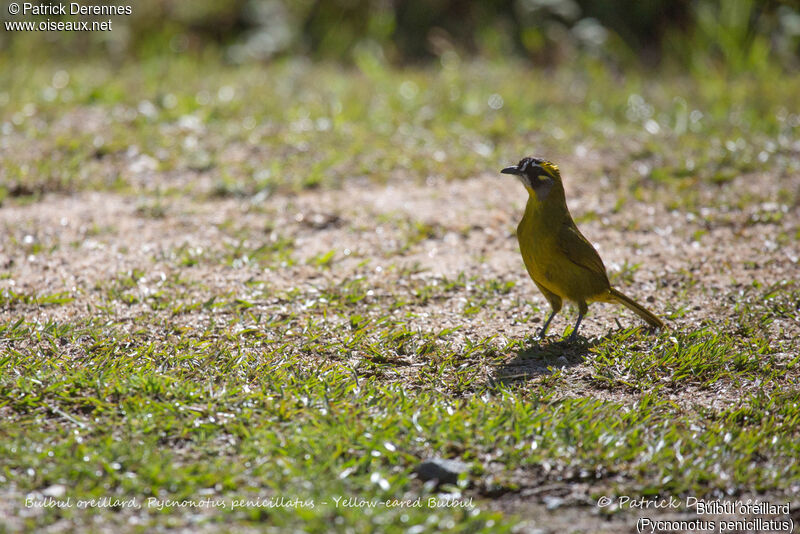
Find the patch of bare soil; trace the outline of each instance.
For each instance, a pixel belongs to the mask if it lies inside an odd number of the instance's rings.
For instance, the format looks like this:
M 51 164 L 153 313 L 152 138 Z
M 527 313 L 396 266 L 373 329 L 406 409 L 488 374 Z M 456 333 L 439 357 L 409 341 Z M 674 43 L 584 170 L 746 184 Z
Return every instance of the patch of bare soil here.
M 136 269 L 144 275 L 138 283 L 142 291 L 170 275 L 198 283 L 198 298 L 221 293 L 243 294 L 243 283 L 261 280 L 276 292 L 290 288 L 306 288 L 337 284 L 358 274 L 377 292 L 416 280 L 465 276 L 516 282 L 515 286 L 497 307 L 468 318 L 450 308 L 429 304 L 427 322 L 456 323 L 469 336 L 505 335 L 511 337 L 529 335 L 535 327 L 510 320 L 521 311 L 513 303 L 530 300 L 545 312 L 547 304 L 525 274 L 514 235 L 527 195 L 516 182 L 491 174 L 464 181 L 378 185 L 366 182 L 348 184 L 344 189 L 307 192 L 299 195 L 200 202 L 176 198 L 159 199 L 158 215 L 151 215 L 153 200 L 90 192 L 69 196 L 48 196 L 33 204 L 6 206 L 0 212 L 0 224 L 5 229 L 0 244 L 0 263 L 9 277 L 0 280 L 0 287 L 33 294 L 68 292 L 76 299 L 69 305 L 24 311 L 46 317 L 65 319 L 80 315 L 102 298 L 101 285 Z M 606 190 L 603 180 L 575 185 L 566 177 L 570 208 L 579 222 L 581 229 L 597 247 L 612 277 L 621 270 L 627 274 L 614 284 L 663 316 L 678 309 L 685 312 L 669 326 L 676 330 L 711 321 L 716 324 L 735 319 L 737 297 L 748 298 L 755 282 L 765 287 L 796 280 L 800 250 L 796 240 L 781 244 L 780 235 L 794 236 L 798 226 L 798 208 L 764 202 L 738 211 L 707 205 L 700 216 L 631 200 L 615 212 L 615 190 Z M 238 246 L 242 255 L 283 238 L 292 239 L 294 265 L 271 264 L 266 269 L 231 256 Z M 593 304 L 581 332 L 588 337 L 601 336 L 620 323 L 626 325 L 638 320 L 605 304 Z M 778 319 L 767 327 L 776 340 L 795 338 L 799 325 Z M 307 261 L 335 249 L 330 269 L 319 269 Z M 561 329 L 575 317 L 567 313 L 557 317 L 554 327 Z M 183 256 L 200 258 L 190 268 L 181 262 Z M 3 318 L 19 314 L 20 309 L 3 309 Z M 119 313 L 136 314 L 135 307 Z

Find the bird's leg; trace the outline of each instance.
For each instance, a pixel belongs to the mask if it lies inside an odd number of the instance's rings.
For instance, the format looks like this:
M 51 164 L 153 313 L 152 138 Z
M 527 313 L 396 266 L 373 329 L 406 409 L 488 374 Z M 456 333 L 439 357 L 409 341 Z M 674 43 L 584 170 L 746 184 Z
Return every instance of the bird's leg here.
M 539 339 L 544 339 L 547 330 L 551 321 L 556 314 L 557 312 L 554 308 L 551 313 L 545 322 L 543 326 L 538 335 Z
M 571 334 L 568 339 L 569 342 L 573 342 L 576 337 L 579 327 L 584 316 L 584 312 L 579 312 L 579 315 L 575 326 Z
M 571 334 L 568 339 L 569 342 L 573 342 L 577 335 L 579 327 L 583 318 L 588 311 L 588 306 L 586 302 L 579 302 L 578 305 L 579 311 L 579 315 L 577 321 L 573 330 Z

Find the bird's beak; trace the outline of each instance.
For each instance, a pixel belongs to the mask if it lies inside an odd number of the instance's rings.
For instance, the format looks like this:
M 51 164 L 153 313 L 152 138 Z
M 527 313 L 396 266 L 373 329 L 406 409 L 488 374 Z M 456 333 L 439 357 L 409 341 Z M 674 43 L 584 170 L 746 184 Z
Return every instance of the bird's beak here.
M 508 174 L 521 175 L 523 174 L 518 168 L 515 164 L 514 166 L 510 166 L 505 168 L 501 170 L 501 173 Z

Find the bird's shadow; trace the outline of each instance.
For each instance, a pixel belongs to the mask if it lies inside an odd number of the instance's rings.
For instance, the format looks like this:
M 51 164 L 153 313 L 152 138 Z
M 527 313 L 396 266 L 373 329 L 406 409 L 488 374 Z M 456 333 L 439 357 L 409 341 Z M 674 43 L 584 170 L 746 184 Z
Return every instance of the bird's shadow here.
M 489 380 L 497 384 L 510 385 L 528 381 L 537 378 L 551 375 L 555 370 L 577 366 L 585 361 L 585 357 L 590 349 L 601 342 L 602 338 L 587 339 L 580 336 L 571 341 L 552 338 L 543 340 L 528 340 L 523 347 L 516 351 L 514 357 L 498 366 Z

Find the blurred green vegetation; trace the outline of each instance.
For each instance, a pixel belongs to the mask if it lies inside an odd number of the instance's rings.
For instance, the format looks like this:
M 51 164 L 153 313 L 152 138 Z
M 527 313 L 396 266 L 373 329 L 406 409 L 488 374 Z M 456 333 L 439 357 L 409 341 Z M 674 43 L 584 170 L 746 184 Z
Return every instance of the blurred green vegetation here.
M 483 2 L 463 2 L 456 0 L 236 0 L 232 2 L 160 0 L 140 0 L 131 4 L 133 15 L 111 17 L 114 25 L 112 32 L 0 32 L 0 49 L 10 56 L 85 57 L 89 55 L 109 56 L 116 61 L 166 54 L 218 54 L 230 62 L 266 61 L 288 55 L 306 55 L 312 58 L 350 62 L 366 47 L 394 64 L 434 59 L 452 52 L 489 58 L 520 56 L 542 65 L 567 62 L 582 54 L 594 55 L 624 67 L 637 62 L 649 67 L 667 64 L 701 73 L 710 68 L 736 72 L 762 72 L 769 63 L 788 69 L 796 67 L 800 56 L 800 12 L 796 3 L 778 0 L 651 0 L 647 2 L 603 0 L 490 0 Z M 0 16 L 7 20 L 23 20 L 25 16 L 10 17 L 5 5 Z

